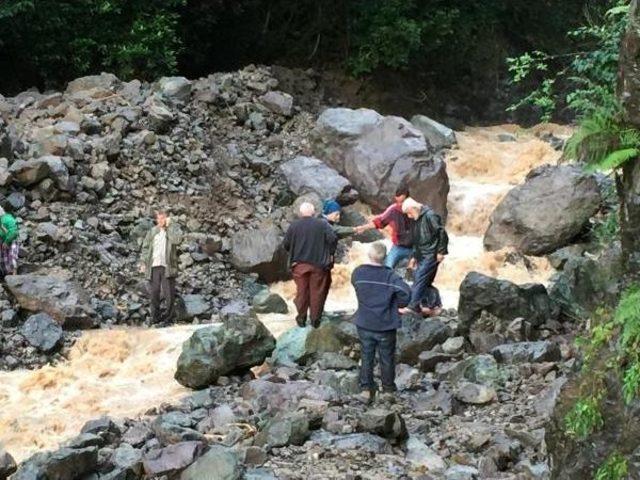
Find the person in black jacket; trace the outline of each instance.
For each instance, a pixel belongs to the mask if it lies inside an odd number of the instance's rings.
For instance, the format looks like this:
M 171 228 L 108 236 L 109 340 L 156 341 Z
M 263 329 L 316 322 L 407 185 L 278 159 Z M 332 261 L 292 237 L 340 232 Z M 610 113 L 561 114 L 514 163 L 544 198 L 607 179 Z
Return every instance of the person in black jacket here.
M 299 211 L 300 217 L 291 224 L 285 235 L 283 247 L 289 254 L 289 262 L 297 291 L 294 301 L 298 313 L 296 319 L 297 324 L 301 327 L 305 327 L 309 313 L 312 326 L 316 328 L 320 325 L 320 321 L 331 284 L 331 270 L 337 245 L 337 235 L 326 220 L 315 217 L 315 207 L 310 203 L 305 202 L 301 204 Z
M 421 302 L 434 281 L 439 265 L 444 259 L 448 252 L 448 237 L 440 216 L 427 206 L 423 205 L 411 198 L 407 198 L 403 203 L 403 212 L 415 221 L 413 232 L 413 256 L 410 262 L 409 266 L 416 269 L 412 289 L 411 301 L 407 307 L 400 313 L 421 312 Z
M 372 401 L 377 390 L 373 375 L 376 351 L 378 351 L 383 391 L 390 394 L 396 390 L 395 379 L 396 330 L 402 325 L 398 309 L 408 304 L 411 294 L 411 288 L 389 267 L 384 266 L 386 247 L 380 241 L 371 245 L 368 254 L 370 263 L 357 267 L 352 274 L 352 283 L 356 292 L 358 307 L 354 319 L 357 328 L 361 346 L 360 386 L 363 390 L 359 398 L 368 403 Z

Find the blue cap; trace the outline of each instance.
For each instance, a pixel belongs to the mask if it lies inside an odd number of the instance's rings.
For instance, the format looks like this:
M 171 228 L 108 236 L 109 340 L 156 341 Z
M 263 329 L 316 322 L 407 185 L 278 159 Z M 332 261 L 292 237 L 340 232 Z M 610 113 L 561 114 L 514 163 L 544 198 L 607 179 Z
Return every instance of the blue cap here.
M 336 212 L 340 212 L 341 208 L 339 204 L 334 200 L 326 200 L 323 204 L 323 213 L 324 215 L 328 215 Z

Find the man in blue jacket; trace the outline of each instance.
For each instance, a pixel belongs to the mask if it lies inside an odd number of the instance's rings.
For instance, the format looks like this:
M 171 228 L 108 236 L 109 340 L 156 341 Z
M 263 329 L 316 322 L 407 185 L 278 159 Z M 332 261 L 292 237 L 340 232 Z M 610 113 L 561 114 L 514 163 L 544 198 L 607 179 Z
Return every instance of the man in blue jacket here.
M 361 346 L 360 386 L 363 390 L 359 398 L 369 404 L 374 399 L 376 388 L 373 373 L 376 350 L 379 358 L 383 391 L 390 394 L 396 390 L 395 379 L 396 330 L 402 325 L 398 309 L 410 303 L 411 289 L 391 268 L 384 266 L 386 247 L 380 242 L 373 243 L 368 251 L 369 262 L 356 268 L 352 275 L 352 281 L 358 301 L 358 307 L 354 321 L 357 327 Z

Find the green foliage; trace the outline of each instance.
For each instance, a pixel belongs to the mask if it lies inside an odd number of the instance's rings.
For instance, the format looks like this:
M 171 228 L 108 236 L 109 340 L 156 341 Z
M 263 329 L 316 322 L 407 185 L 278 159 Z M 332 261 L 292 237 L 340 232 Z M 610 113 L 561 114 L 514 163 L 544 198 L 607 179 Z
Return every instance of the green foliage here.
M 355 26 L 353 38 L 355 48 L 355 52 L 349 62 L 352 72 L 356 75 L 368 73 L 380 66 L 385 66 L 396 68 L 407 66 L 411 55 L 421 47 L 421 36 L 426 26 L 425 22 L 414 17 L 413 12 L 416 3 L 411 0 L 369 0 L 361 5 Z
M 617 452 L 610 455 L 604 463 L 599 468 L 595 473 L 594 480 L 623 480 L 627 478 L 628 468 L 627 459 Z
M 607 213 L 604 217 L 596 221 L 591 232 L 593 237 L 597 244 L 603 247 L 611 244 L 612 241 L 620 237 L 619 213 L 617 209 L 613 209 Z
M 627 404 L 631 403 L 638 395 L 640 391 L 640 362 L 637 360 L 625 369 L 623 379 L 623 398 Z
M 109 70 L 125 79 L 135 77 L 150 78 L 175 71 L 181 42 L 176 33 L 179 7 L 185 4 L 186 0 L 160 0 L 152 2 L 141 0 L 86 0 L 81 2 L 68 0 L 41 0 L 37 2 L 24 0 L 6 0 L 0 4 L 0 67 L 5 65 L 9 68 L 21 65 L 18 74 L 32 76 L 34 80 L 45 79 L 47 85 L 56 85 L 67 79 L 104 70 Z
M 600 409 L 601 391 L 598 394 L 590 397 L 578 400 L 574 406 L 565 417 L 565 426 L 567 434 L 578 439 L 584 439 L 594 432 L 600 429 L 604 424 L 603 416 Z
M 600 170 L 605 171 L 614 170 L 622 166 L 627 162 L 636 158 L 640 152 L 640 131 L 634 128 L 625 125 L 621 119 L 621 115 L 615 110 L 608 110 L 602 109 L 594 112 L 589 116 L 584 118 L 581 122 L 578 129 L 565 145 L 564 157 L 568 159 L 574 159 L 586 162 L 588 171 Z
M 640 285 L 633 285 L 624 292 L 617 307 L 614 318 L 617 324 L 622 327 L 621 346 L 627 351 L 638 351 L 640 348 Z
M 595 11 L 587 24 L 568 31 L 567 35 L 574 47 L 574 51 L 558 54 L 552 54 L 537 50 L 507 59 L 508 68 L 514 84 L 521 84 L 531 80 L 532 87 L 529 93 L 509 107 L 510 112 L 526 106 L 538 107 L 542 120 L 548 120 L 561 106 L 565 106 L 580 116 L 591 115 L 597 110 L 614 108 L 615 102 L 615 90 L 620 42 L 627 24 L 628 0 L 610 0 L 605 3 L 605 9 L 600 8 Z

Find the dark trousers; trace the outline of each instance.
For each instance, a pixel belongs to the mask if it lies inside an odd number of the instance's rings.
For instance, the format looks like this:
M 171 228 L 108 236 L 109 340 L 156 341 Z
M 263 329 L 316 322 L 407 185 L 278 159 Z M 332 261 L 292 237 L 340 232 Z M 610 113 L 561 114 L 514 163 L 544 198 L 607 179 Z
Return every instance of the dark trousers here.
M 419 311 L 421 301 L 425 296 L 428 289 L 432 284 L 435 278 L 439 265 L 435 258 L 426 258 L 420 261 L 414 275 L 414 281 L 412 287 L 412 292 L 409 307 L 414 310 Z
M 151 316 L 154 323 L 162 321 L 160 310 L 161 292 L 166 300 L 166 313 L 163 320 L 169 320 L 173 318 L 175 313 L 174 311 L 176 291 L 175 290 L 175 278 L 168 278 L 166 275 L 166 267 L 152 267 L 150 288 L 151 304 Z
M 331 271 L 308 263 L 298 263 L 293 266 L 292 271 L 294 281 L 296 285 L 296 295 L 294 301 L 298 314 L 298 318 L 306 321 L 308 312 L 312 322 L 318 322 L 321 318 L 326 300 L 331 284 Z
M 358 333 L 361 346 L 361 357 L 360 376 L 359 380 L 360 386 L 363 390 L 376 390 L 376 386 L 373 373 L 374 368 L 376 351 L 378 352 L 378 356 L 381 374 L 382 385 L 384 391 L 396 391 L 395 378 L 395 361 L 396 339 L 396 330 L 380 332 L 368 330 L 358 327 Z

